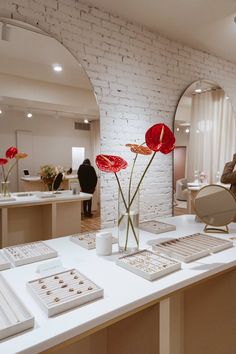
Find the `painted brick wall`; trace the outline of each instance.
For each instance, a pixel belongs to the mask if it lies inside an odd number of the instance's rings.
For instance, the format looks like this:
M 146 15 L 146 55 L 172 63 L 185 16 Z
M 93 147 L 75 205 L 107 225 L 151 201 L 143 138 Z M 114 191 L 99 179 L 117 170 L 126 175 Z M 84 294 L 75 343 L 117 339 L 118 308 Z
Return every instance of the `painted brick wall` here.
M 164 122 L 172 127 L 175 109 L 181 94 L 188 85 L 194 81 L 203 78 L 215 81 L 222 86 L 230 97 L 232 104 L 236 109 L 236 65 L 221 59 L 164 38 L 150 31 L 143 27 L 129 22 L 80 1 L 72 0 L 5 0 L 0 2 L 0 16 L 17 19 L 39 27 L 49 33 L 65 45 L 84 67 L 94 87 L 100 109 L 101 129 L 101 152 L 119 154 L 131 162 L 133 156 L 124 145 L 128 142 L 143 142 L 145 129 L 157 122 Z M 154 216 L 170 216 L 172 211 L 172 156 L 158 154 L 142 186 L 141 195 L 141 219 L 150 218 Z M 102 174 L 101 181 L 101 209 L 103 226 L 113 225 L 117 212 L 117 186 L 114 177 L 110 174 Z M 141 172 L 147 162 L 147 158 L 139 158 L 136 177 Z M 122 183 L 127 184 L 128 169 L 121 174 Z

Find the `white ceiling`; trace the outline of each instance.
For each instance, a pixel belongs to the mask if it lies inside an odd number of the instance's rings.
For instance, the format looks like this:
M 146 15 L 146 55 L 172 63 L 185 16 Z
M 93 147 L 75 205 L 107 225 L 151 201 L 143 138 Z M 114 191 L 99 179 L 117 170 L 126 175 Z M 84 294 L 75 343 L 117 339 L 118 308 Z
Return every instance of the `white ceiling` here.
M 164 36 L 188 45 L 195 48 L 211 53 L 229 60 L 236 62 L 236 25 L 233 20 L 236 15 L 236 0 L 121 0 L 117 1 L 105 0 L 89 0 L 90 3 L 100 8 L 108 11 L 123 18 L 143 25 L 154 31 L 158 32 Z

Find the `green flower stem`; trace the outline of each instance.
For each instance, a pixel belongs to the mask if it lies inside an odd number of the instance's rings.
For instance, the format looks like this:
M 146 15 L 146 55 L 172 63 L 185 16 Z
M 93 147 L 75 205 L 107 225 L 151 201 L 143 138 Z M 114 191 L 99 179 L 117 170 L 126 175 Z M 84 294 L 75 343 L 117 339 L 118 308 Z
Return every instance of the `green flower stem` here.
M 129 184 L 128 197 L 128 204 L 130 207 L 130 201 L 131 191 L 132 179 L 134 168 L 138 155 L 138 153 L 137 153 L 134 159 L 131 171 Z
M 4 181 L 5 182 L 6 182 L 5 171 L 3 165 L 1 166 L 2 168 L 2 173 Z
M 5 178 L 5 183 L 7 181 L 10 174 L 10 173 L 15 165 L 16 165 L 17 161 L 17 158 L 14 163 L 10 166 L 7 174 Z

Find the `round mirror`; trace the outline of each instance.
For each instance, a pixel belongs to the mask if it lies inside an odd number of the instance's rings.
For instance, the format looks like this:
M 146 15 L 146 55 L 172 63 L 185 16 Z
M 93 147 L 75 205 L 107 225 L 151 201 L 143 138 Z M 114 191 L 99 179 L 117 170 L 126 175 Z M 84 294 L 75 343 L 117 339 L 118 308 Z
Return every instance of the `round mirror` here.
M 220 185 L 209 185 L 200 189 L 196 196 L 195 201 L 195 210 L 197 215 L 206 225 L 205 230 L 203 231 L 210 232 L 228 232 L 228 228 L 227 225 L 232 222 L 236 214 L 236 199 L 234 195 L 229 190 L 224 187 Z
M 233 155 L 236 151 L 236 120 L 230 100 L 226 93 L 217 83 L 207 80 L 200 80 L 193 83 L 186 89 L 181 98 L 177 107 L 175 117 L 175 127 L 176 147 L 174 151 L 174 183 L 173 187 L 175 194 L 175 215 L 190 213 L 194 213 L 193 203 L 190 202 L 195 196 L 195 192 L 205 185 L 214 183 L 215 184 L 220 183 L 220 179 L 226 162 L 231 161 Z

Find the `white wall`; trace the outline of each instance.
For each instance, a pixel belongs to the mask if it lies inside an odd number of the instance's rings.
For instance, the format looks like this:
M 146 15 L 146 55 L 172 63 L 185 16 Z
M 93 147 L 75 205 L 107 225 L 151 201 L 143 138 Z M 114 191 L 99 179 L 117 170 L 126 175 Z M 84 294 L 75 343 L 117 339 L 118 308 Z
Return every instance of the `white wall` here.
M 132 23 L 82 2 L 74 0 L 7 0 L 0 3 L 0 15 L 24 21 L 33 25 L 37 26 L 51 34 L 67 47 L 83 65 L 89 76 L 96 92 L 100 111 L 101 127 L 101 152 L 106 153 L 115 153 L 123 156 L 131 163 L 133 156 L 123 145 L 128 142 L 143 142 L 144 133 L 148 127 L 157 122 L 164 122 L 171 127 L 173 123 L 175 108 L 182 93 L 191 83 L 203 78 L 216 82 L 223 88 L 230 97 L 234 108 L 236 109 L 236 68 L 235 64 L 162 37 L 157 33 L 152 32 L 141 26 Z M 142 186 L 141 199 L 141 218 L 151 218 L 155 216 L 166 216 L 172 214 L 172 156 L 158 154 Z M 117 217 L 117 186 L 113 174 L 101 174 L 101 212 L 103 226 L 112 225 Z M 143 169 L 146 163 L 146 159 L 140 157 L 139 172 Z M 122 182 L 127 184 L 127 171 L 121 174 Z
M 24 130 L 32 132 L 32 155 L 29 160 L 29 166 L 27 166 L 27 158 L 24 162 L 24 166 L 29 168 L 31 174 L 33 175 L 38 173 L 41 166 L 45 164 L 54 164 L 70 168 L 72 164 L 72 147 L 85 147 L 85 156 L 91 159 L 91 142 L 90 131 L 74 130 L 74 120 L 69 118 L 57 118 L 51 116 L 36 114 L 30 119 L 25 118 L 23 113 L 15 110 L 9 110 L 4 116 L 4 118 L 0 118 L 0 156 L 2 156 L 10 145 L 16 146 L 16 130 Z M 15 191 L 17 187 L 16 174 L 16 169 L 11 177 L 11 190 Z

